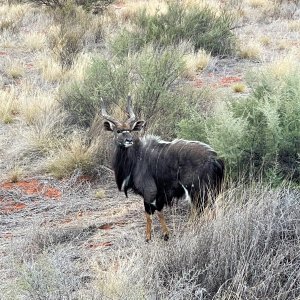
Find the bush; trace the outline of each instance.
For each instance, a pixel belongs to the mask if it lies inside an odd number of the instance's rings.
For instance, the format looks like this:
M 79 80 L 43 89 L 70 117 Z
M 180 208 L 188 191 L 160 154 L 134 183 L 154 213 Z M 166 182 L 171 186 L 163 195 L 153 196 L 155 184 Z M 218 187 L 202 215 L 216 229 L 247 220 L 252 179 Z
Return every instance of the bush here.
M 269 73 L 264 73 L 259 76 L 257 82 L 252 83 L 252 94 L 247 98 L 239 98 L 228 103 L 212 116 L 206 117 L 198 113 L 196 120 L 184 120 L 179 125 L 179 135 L 186 137 L 188 130 L 198 138 L 208 142 L 225 158 L 233 174 L 237 175 L 241 173 L 258 175 L 261 171 L 265 175 L 271 177 L 276 181 L 289 177 L 300 183 L 299 151 L 300 147 L 300 104 L 299 100 L 300 94 L 300 77 L 296 71 L 280 79 L 273 78 Z M 197 121 L 202 128 L 194 129 L 193 124 Z
M 117 114 L 118 107 L 125 108 L 125 102 L 129 93 L 133 96 L 134 102 L 134 110 L 139 117 L 145 118 L 148 123 L 148 128 L 157 129 L 159 134 L 166 135 L 170 133 L 174 136 L 174 128 L 179 116 L 184 115 L 187 104 L 195 100 L 195 94 L 188 92 L 180 87 L 179 81 L 180 75 L 183 71 L 184 64 L 183 59 L 183 51 L 170 47 L 163 49 L 156 49 L 150 46 L 132 56 L 125 58 L 127 59 L 96 57 L 87 72 L 85 80 L 81 83 L 77 82 L 67 86 L 63 89 L 61 102 L 65 110 L 69 113 L 71 122 L 85 127 L 89 127 L 96 113 L 100 111 L 100 105 L 101 97 L 106 101 L 108 112 Z M 119 113 L 121 119 L 125 115 Z
M 234 17 L 225 11 L 217 12 L 208 6 L 203 7 L 193 6 L 188 6 L 181 2 L 174 1 L 168 3 L 168 9 L 166 13 L 161 13 L 158 11 L 153 15 L 144 10 L 140 11 L 132 21 L 134 25 L 130 31 L 125 30 L 119 35 L 113 43 L 118 46 L 114 48 L 123 53 L 127 53 L 134 49 L 138 49 L 142 47 L 146 44 L 153 43 L 160 46 L 175 45 L 183 41 L 188 41 L 192 43 L 195 51 L 201 48 L 214 55 L 227 55 L 233 53 L 236 47 L 235 37 L 231 30 L 234 22 Z
M 71 1 L 66 1 L 62 7 L 55 8 L 52 12 L 57 25 L 49 34 L 49 41 L 50 47 L 63 68 L 70 68 L 75 60 L 80 51 L 83 49 L 84 43 L 84 38 L 88 27 L 89 21 L 89 16 L 82 9 L 78 7 Z

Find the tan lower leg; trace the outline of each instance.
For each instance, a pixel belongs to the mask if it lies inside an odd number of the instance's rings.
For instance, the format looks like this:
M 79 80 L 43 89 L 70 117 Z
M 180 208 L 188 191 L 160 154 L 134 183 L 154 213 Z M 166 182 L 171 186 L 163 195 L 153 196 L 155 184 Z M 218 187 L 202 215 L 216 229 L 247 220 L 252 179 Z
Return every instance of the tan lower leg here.
M 157 213 L 159 220 L 160 223 L 163 231 L 163 235 L 166 236 L 170 235 L 169 234 L 169 230 L 166 223 L 165 218 L 162 211 L 161 212 L 157 212 Z
M 152 215 L 151 215 L 147 213 L 145 213 L 146 219 L 146 241 L 152 240 L 151 239 L 151 235 L 152 219 Z

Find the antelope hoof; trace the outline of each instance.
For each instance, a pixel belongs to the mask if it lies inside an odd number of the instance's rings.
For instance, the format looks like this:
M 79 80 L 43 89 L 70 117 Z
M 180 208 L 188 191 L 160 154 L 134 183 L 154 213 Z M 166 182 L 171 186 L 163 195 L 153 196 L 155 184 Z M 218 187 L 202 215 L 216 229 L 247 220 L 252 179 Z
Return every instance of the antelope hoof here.
M 146 238 L 146 243 L 149 243 L 151 240 L 151 238 Z
M 166 232 L 163 236 L 164 241 L 168 241 L 169 239 L 169 234 L 167 233 Z

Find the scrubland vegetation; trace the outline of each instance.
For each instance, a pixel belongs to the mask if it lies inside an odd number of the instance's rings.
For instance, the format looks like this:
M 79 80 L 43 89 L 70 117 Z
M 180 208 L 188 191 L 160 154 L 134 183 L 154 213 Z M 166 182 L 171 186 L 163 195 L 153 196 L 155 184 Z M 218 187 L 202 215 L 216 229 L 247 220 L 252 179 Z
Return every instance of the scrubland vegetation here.
M 300 295 L 300 160 L 300 48 L 299 1 L 240 0 L 236 1 L 153 1 L 9 0 L 0 4 L 0 166 L 1 170 L 0 201 L 1 208 L 0 269 L 4 275 L 0 287 L 0 299 L 279 299 L 298 299 Z M 167 140 L 182 138 L 209 143 L 226 162 L 226 183 L 217 203 L 216 217 L 210 220 L 208 212 L 195 221 L 190 219 L 186 206 L 168 210 L 172 233 L 170 241 L 166 244 L 156 234 L 151 244 L 143 244 L 143 207 L 134 204 L 142 201 L 132 196 L 127 201 L 114 189 L 110 167 L 112 139 L 103 129 L 99 103 L 103 98 L 110 113 L 121 119 L 125 117 L 124 106 L 128 94 L 132 95 L 135 113 L 148 122 L 144 132 L 157 135 Z M 43 188 L 37 198 L 16 189 L 7 190 L 4 185 L 20 182 L 29 178 L 42 178 Z M 61 200 L 45 199 L 49 182 L 62 192 Z M 91 176 L 97 181 L 78 183 L 83 176 Z M 11 202 L 25 206 L 17 210 L 11 208 Z

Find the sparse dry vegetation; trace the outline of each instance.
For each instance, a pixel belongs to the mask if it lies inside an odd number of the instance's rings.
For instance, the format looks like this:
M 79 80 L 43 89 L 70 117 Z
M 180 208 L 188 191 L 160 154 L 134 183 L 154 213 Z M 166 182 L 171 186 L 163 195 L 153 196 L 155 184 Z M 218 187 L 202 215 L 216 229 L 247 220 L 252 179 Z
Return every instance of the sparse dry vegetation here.
M 300 237 L 299 233 L 300 131 L 299 1 L 248 0 L 244 1 L 186 1 L 36 0 L 20 1 L 11 0 L 0 3 L 0 211 L 1 219 L 0 242 L 0 298 L 4 300 L 15 299 L 220 299 L 270 299 L 295 300 L 300 298 Z M 112 140 L 103 129 L 99 101 L 103 98 L 109 112 L 121 119 L 126 117 L 124 106 L 128 93 L 132 95 L 135 114 L 147 121 L 145 132 L 161 136 L 165 139 L 184 138 L 209 143 L 226 162 L 226 184 L 218 199 L 215 219 L 207 211 L 199 218 L 192 218 L 187 203 L 181 201 L 165 213 L 172 228 L 170 241 L 166 243 L 159 238 L 158 221 L 154 217 L 153 242 L 144 244 L 143 205 L 139 198 L 131 194 L 128 199 L 116 189 L 110 167 Z

